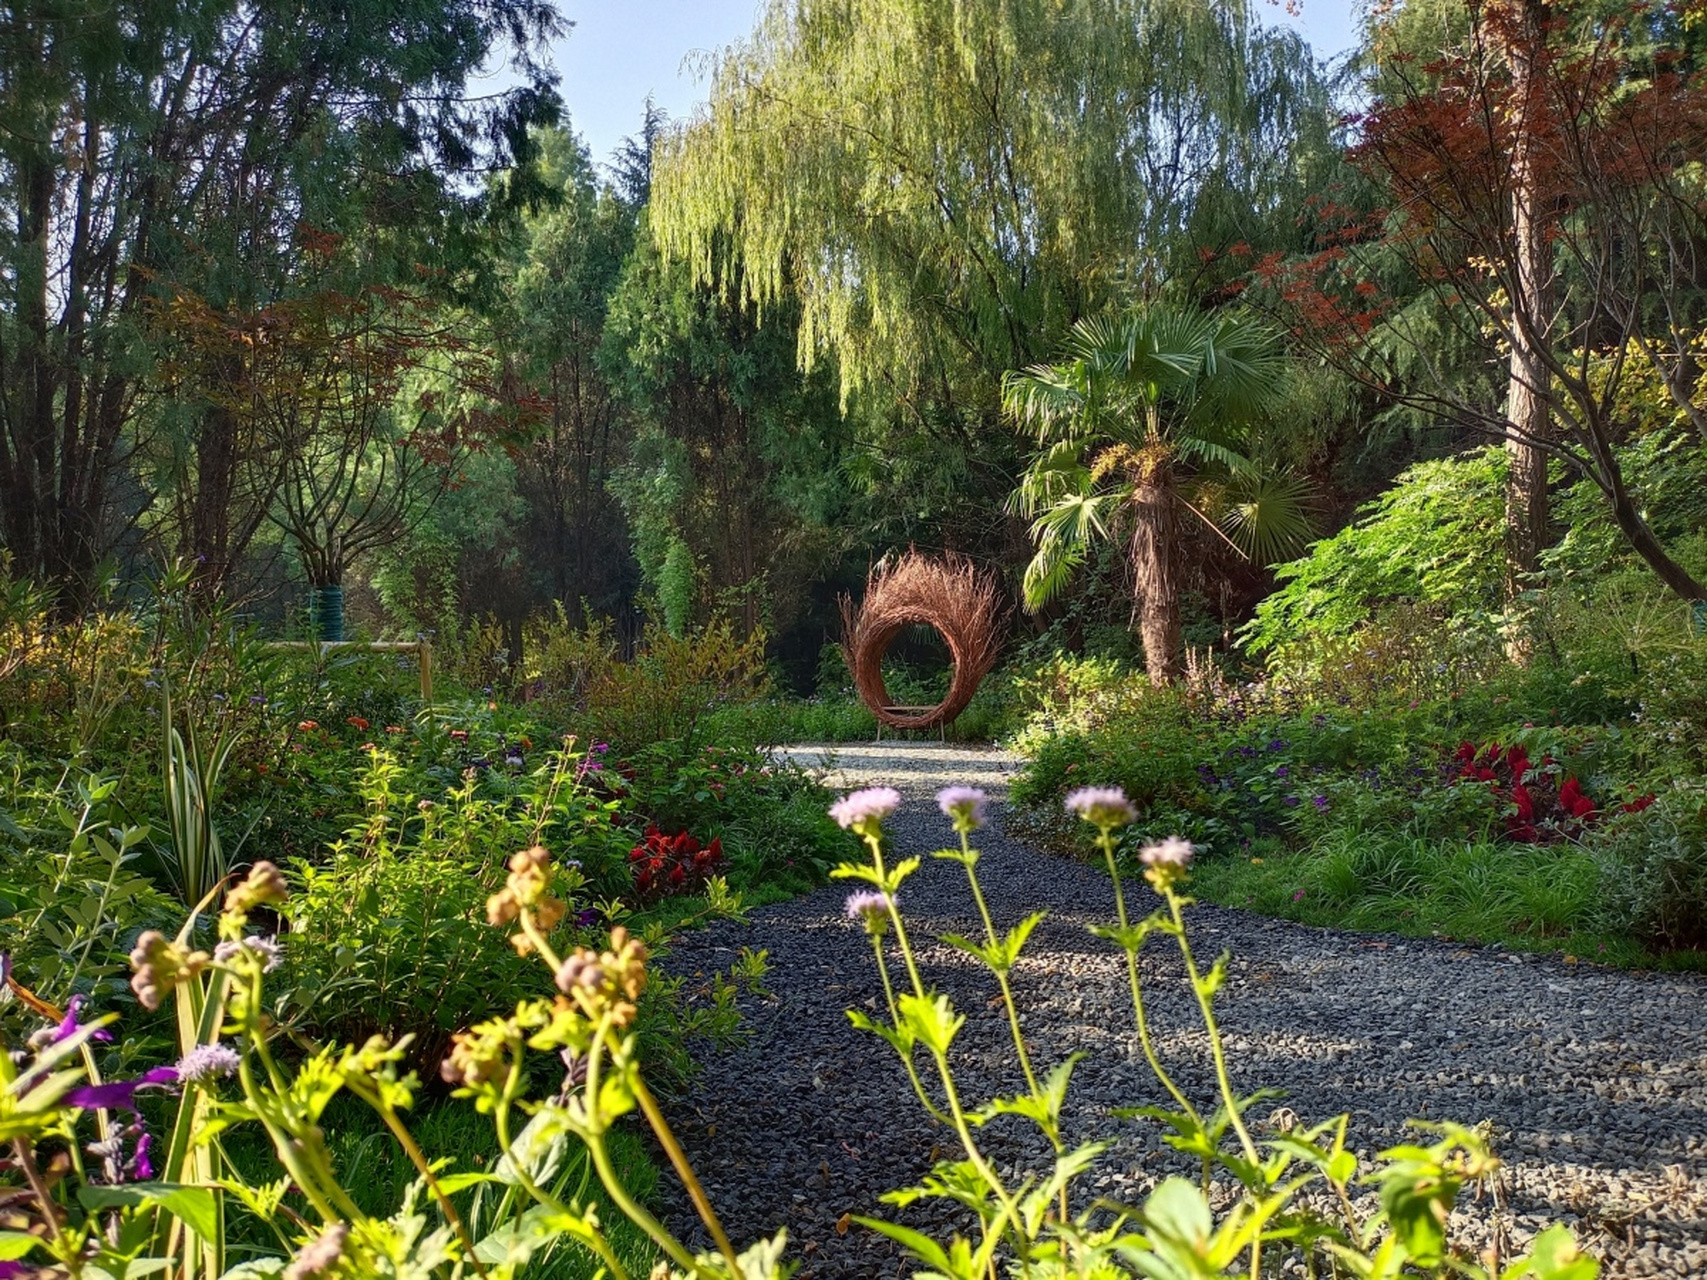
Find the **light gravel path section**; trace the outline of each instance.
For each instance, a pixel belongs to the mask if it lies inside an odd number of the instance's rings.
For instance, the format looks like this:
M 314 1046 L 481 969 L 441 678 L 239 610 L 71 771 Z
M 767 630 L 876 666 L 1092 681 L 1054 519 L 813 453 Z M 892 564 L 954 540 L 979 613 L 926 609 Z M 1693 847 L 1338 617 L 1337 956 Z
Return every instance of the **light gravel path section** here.
M 1368 1153 L 1406 1138 L 1409 1116 L 1489 1123 L 1507 1167 L 1506 1209 L 1459 1213 L 1461 1238 L 1479 1248 L 1492 1218 L 1518 1243 L 1547 1221 L 1567 1220 L 1607 1263 L 1605 1276 L 1707 1277 L 1707 979 L 1630 973 L 1401 937 L 1324 931 L 1206 905 L 1190 913 L 1199 952 L 1232 951 L 1230 979 L 1218 1003 L 1238 1087 L 1284 1089 L 1280 1103 L 1308 1121 L 1349 1110 L 1357 1147 Z M 748 926 L 721 923 L 676 943 L 668 966 L 688 977 L 727 963 L 741 945 L 770 951 L 772 997 L 746 1003 L 752 1034 L 744 1045 L 711 1059 L 671 1116 L 734 1237 L 744 1242 L 786 1224 L 803 1279 L 908 1276 L 913 1268 L 887 1241 L 843 1220 L 843 1214 L 892 1214 L 876 1198 L 956 1150 L 952 1134 L 929 1124 L 888 1047 L 848 1027 L 846 1007 L 877 1008 L 879 989 L 868 939 L 842 913 L 847 884 L 836 882 L 803 898 L 755 911 Z M 1049 910 L 1013 977 L 1038 1062 L 1090 1051 L 1075 1075 L 1066 1118 L 1075 1138 L 1114 1134 L 1121 1140 L 1098 1173 L 1098 1193 L 1132 1203 L 1167 1172 L 1187 1171 L 1148 1122 L 1115 1120 L 1111 1108 L 1165 1101 L 1136 1048 L 1121 956 L 1085 929 L 1112 916 L 1111 888 L 1096 868 L 1040 853 L 1001 835 L 999 819 L 981 838 L 980 875 L 1000 928 L 1041 907 Z M 964 1091 L 979 1099 L 1020 1086 L 991 978 L 934 937 L 974 929 L 976 918 L 962 869 L 930 858 L 901 894 L 928 980 L 949 993 L 969 1019 L 953 1050 Z M 829 770 L 832 786 L 897 785 L 907 800 L 890 827 L 897 852 L 927 854 L 953 838 L 931 797 L 939 786 L 968 781 L 998 793 L 1019 762 L 1009 754 L 932 742 L 788 749 L 788 758 Z M 1195 1099 L 1208 1103 L 1214 1091 L 1202 1032 L 1175 957 L 1154 943 L 1143 961 L 1146 989 L 1165 1061 Z M 981 1133 L 992 1156 L 1010 1168 L 1041 1168 L 1041 1148 L 1027 1124 L 996 1122 Z M 933 1205 L 894 1215 L 917 1226 L 941 1225 L 948 1215 Z M 678 1198 L 670 1220 L 691 1236 L 694 1220 Z

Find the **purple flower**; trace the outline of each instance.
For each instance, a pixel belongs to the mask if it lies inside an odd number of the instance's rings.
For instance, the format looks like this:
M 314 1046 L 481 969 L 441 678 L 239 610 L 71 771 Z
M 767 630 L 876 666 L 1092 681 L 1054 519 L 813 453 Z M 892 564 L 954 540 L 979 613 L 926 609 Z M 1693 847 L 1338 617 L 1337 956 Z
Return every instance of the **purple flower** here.
M 263 958 L 263 973 L 269 973 L 275 970 L 282 961 L 282 947 L 276 935 L 252 935 L 239 941 L 222 941 L 215 947 L 214 958 L 217 963 L 229 964 L 244 951 L 252 951 Z
M 179 1079 L 178 1068 L 162 1066 L 151 1069 L 142 1076 L 130 1081 L 116 1081 L 79 1086 L 68 1091 L 64 1096 L 64 1104 L 88 1110 L 108 1109 L 138 1110 L 134 1095 L 143 1088 L 175 1084 Z
M 951 786 L 938 792 L 936 799 L 941 811 L 954 821 L 957 829 L 971 830 L 983 826 L 987 819 L 988 795 L 983 790 L 968 786 Z
M 1117 787 L 1105 788 L 1087 787 L 1070 792 L 1063 802 L 1066 810 L 1101 828 L 1110 829 L 1136 820 L 1137 811 L 1122 789 Z
M 1324 795 L 1318 795 L 1314 797 L 1312 802 L 1318 811 L 1325 812 L 1329 809 L 1329 799 Z
M 152 1136 L 148 1131 L 137 1126 L 139 1130 L 135 1150 L 126 1170 L 130 1178 L 136 1181 L 152 1181 L 155 1173 L 149 1153 L 152 1143 Z
M 1162 865 L 1182 868 L 1189 865 L 1195 852 L 1194 844 L 1179 837 L 1169 837 L 1160 842 L 1143 846 L 1139 853 L 1140 862 L 1149 867 Z
M 86 1144 L 85 1151 L 101 1160 L 101 1176 L 98 1180 L 109 1185 L 152 1180 L 156 1172 L 151 1160 L 152 1136 L 138 1117 L 129 1124 L 112 1126 L 107 1137 L 101 1141 Z
M 1275 778 L 1284 778 L 1289 776 L 1290 771 L 1288 766 L 1280 766 L 1275 769 L 1274 774 Z
M 589 907 L 577 912 L 576 921 L 578 927 L 587 928 L 596 923 L 599 918 L 598 909 Z
M 849 919 L 862 923 L 870 934 L 879 936 L 886 930 L 894 904 L 893 899 L 886 893 L 868 890 L 853 893 L 846 899 L 845 912 Z
M 231 1077 L 238 1070 L 240 1059 L 236 1051 L 226 1045 L 215 1042 L 197 1046 L 178 1063 L 176 1068 L 181 1082 L 188 1084 L 202 1083 L 215 1077 Z
M 1299 798 L 1295 796 L 1288 796 L 1283 799 L 1284 805 L 1289 808 L 1296 807 L 1301 803 Z
M 50 1043 L 57 1044 L 75 1035 L 83 1028 L 79 1020 L 86 1003 L 85 997 L 81 995 L 73 995 L 70 999 L 63 1019 L 53 1033 Z M 111 1043 L 112 1037 L 110 1033 L 103 1029 L 93 1032 L 90 1038 L 96 1042 Z
M 898 791 L 889 787 L 874 787 L 855 791 L 843 797 L 830 807 L 829 814 L 841 827 L 858 831 L 861 826 L 870 823 L 881 823 L 882 819 L 892 814 L 902 801 Z

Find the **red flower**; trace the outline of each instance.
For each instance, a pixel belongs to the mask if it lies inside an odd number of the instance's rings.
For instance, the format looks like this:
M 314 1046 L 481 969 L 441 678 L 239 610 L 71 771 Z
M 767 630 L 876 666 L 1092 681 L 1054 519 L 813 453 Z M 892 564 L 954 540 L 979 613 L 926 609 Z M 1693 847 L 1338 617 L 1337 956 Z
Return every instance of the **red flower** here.
M 1512 787 L 1512 798 L 1517 808 L 1517 816 L 1525 823 L 1531 823 L 1535 816 L 1535 807 L 1533 798 L 1526 787 L 1519 783 Z
M 1641 812 L 1654 803 L 1657 797 L 1655 792 L 1650 792 L 1634 800 L 1624 803 L 1621 807 L 1623 812 L 1632 813 Z
M 682 866 L 679 864 L 672 868 L 669 874 L 669 882 L 674 886 L 680 886 L 686 877 Z
M 1574 818 L 1582 819 L 1592 816 L 1595 810 L 1594 802 L 1582 793 L 1578 780 L 1574 777 L 1567 777 L 1559 791 L 1559 800 L 1562 807 Z
M 370 726 L 370 722 L 366 719 L 358 715 L 347 716 L 346 723 L 355 727 L 359 730 L 364 732 L 368 730 Z

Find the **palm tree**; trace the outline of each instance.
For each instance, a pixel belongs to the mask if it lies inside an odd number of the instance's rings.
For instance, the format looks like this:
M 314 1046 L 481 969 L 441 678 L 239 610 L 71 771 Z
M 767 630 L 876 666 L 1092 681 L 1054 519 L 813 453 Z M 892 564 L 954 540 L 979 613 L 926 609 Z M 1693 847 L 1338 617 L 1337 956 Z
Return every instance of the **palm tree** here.
M 1180 673 L 1180 532 L 1187 518 L 1198 519 L 1242 554 L 1265 563 L 1300 548 L 1309 533 L 1306 486 L 1298 478 L 1268 470 L 1253 457 L 1257 429 L 1278 401 L 1288 370 L 1274 333 L 1250 320 L 1158 306 L 1122 319 L 1082 320 L 1073 327 L 1062 362 L 1009 373 L 1004 380 L 1004 408 L 1013 419 L 1035 433 L 1040 449 L 1010 500 L 1010 510 L 1031 519 L 1035 553 L 1025 573 L 1023 592 L 1027 608 L 1037 609 L 1062 590 L 1096 538 L 1126 537 L 1147 669 L 1153 685 L 1168 683 Z

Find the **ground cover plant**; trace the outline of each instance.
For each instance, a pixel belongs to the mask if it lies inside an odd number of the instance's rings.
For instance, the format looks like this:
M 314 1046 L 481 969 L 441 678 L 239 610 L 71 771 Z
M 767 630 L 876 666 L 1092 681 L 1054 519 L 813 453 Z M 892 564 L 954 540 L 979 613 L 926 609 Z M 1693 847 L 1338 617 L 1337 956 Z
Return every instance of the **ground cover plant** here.
M 27 1052 L 0 1058 L 12 1165 L 22 1176 L 3 1262 L 49 1258 L 70 1276 L 114 1276 L 161 1261 L 188 1274 L 219 1276 L 511 1275 L 566 1240 L 590 1252 L 618 1280 L 632 1274 L 588 1191 L 590 1165 L 611 1205 L 664 1255 L 658 1274 L 750 1280 L 790 1275 L 784 1230 L 739 1252 L 722 1227 L 650 1090 L 634 1030 L 648 978 L 648 948 L 619 926 L 601 951 L 583 945 L 559 955 L 551 936 L 570 909 L 550 854 L 538 845 L 514 854 L 485 914 L 556 990 L 457 1034 L 439 1074 L 495 1131 L 503 1157 L 485 1171 L 431 1159 L 405 1122 L 422 1082 L 403 1065 L 408 1038 L 322 1048 L 291 1067 L 266 992 L 280 944 L 253 928 L 290 901 L 288 882 L 272 863 L 258 862 L 223 898 L 212 952 L 198 948 L 195 912 L 174 937 L 149 930 L 133 948 L 131 986 L 144 1008 L 178 1007 L 179 1058 L 124 1079 L 100 1079 L 91 1048 L 110 1035 L 116 1014 L 87 1019 L 80 1003 L 58 1011 L 6 976 L 7 987 L 49 1022 Z M 921 1105 L 956 1136 L 965 1158 L 942 1159 L 921 1186 L 896 1190 L 894 1203 L 943 1196 L 974 1212 L 980 1231 L 939 1240 L 875 1217 L 860 1224 L 895 1238 L 935 1274 L 971 1280 L 993 1274 L 1188 1277 L 1279 1274 L 1290 1263 L 1327 1275 L 1592 1279 L 1599 1271 L 1562 1226 L 1546 1229 L 1520 1258 L 1471 1259 L 1454 1245 L 1449 1227 L 1461 1191 L 1493 1175 L 1499 1165 L 1475 1131 L 1446 1122 L 1426 1140 L 1365 1157 L 1348 1143 L 1347 1116 L 1255 1139 L 1244 1115 L 1264 1094 L 1238 1095 L 1213 1009 L 1227 959 L 1200 967 L 1181 915 L 1193 846 L 1176 838 L 1143 847 L 1141 861 L 1162 905 L 1142 919 L 1130 919 L 1116 861 L 1117 834 L 1137 813 L 1118 789 L 1078 789 L 1066 804 L 1091 826 L 1114 883 L 1118 922 L 1092 929 L 1126 953 L 1138 1042 L 1173 1106 L 1131 1111 L 1161 1125 L 1169 1144 L 1201 1166 L 1201 1178 L 1168 1177 L 1138 1206 L 1108 1202 L 1085 1189 L 1105 1142 L 1066 1148 L 1060 1119 L 1077 1054 L 1048 1069 L 1033 1063 L 1007 978 L 1039 916 L 1000 936 L 983 905 L 971 841 L 989 802 L 976 788 L 950 787 L 938 799 L 961 838 L 937 856 L 959 861 L 986 926 L 983 939 L 949 938 L 992 972 L 1027 1088 L 980 1104 L 957 1089 L 950 1050 L 964 1016 L 922 982 L 898 894 L 919 860 L 886 864 L 882 826 L 900 797 L 883 787 L 846 795 L 830 813 L 865 843 L 870 860 L 842 864 L 836 874 L 870 883 L 846 905 L 872 938 L 885 1016 L 849 1015 L 896 1049 Z M 1177 944 L 1203 1022 L 1220 1092 L 1212 1109 L 1185 1096 L 1154 1054 L 1137 959 L 1153 937 Z M 610 1137 L 625 1115 L 642 1115 L 688 1191 L 716 1247 L 695 1256 L 640 1203 L 617 1170 Z M 418 1174 L 395 1204 L 372 1209 L 347 1187 L 352 1162 L 335 1160 L 325 1121 L 339 1094 L 374 1113 Z M 1052 1176 L 1011 1184 L 980 1151 L 975 1128 L 1004 1112 L 1032 1121 L 1056 1151 Z M 281 1179 L 234 1178 L 223 1146 L 239 1128 L 264 1131 Z M 225 1220 L 245 1213 L 266 1225 L 279 1245 L 233 1267 Z M 168 1138 L 157 1150 L 141 1119 L 143 1094 L 180 1091 Z M 567 1069 L 554 1095 L 531 1091 L 530 1052 Z M 1208 1192 L 1215 1181 L 1234 1188 L 1213 1210 Z M 577 1182 L 571 1139 L 586 1153 Z M 1319 1202 L 1304 1195 L 1312 1183 L 1333 1194 Z

